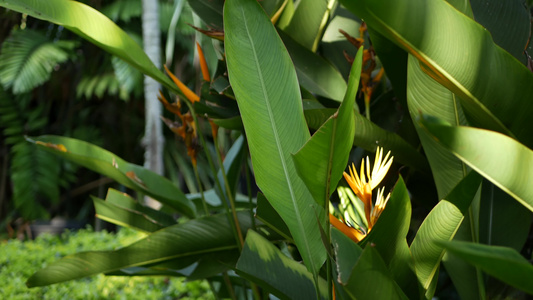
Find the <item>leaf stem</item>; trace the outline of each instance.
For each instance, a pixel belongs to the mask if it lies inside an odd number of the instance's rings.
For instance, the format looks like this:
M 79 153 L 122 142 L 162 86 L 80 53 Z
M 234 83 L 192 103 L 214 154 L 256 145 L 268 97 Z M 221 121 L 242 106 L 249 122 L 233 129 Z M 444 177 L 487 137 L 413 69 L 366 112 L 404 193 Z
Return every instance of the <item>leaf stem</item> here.
M 196 163 L 193 163 L 193 168 L 195 176 L 198 186 L 199 190 L 201 195 L 202 203 L 204 210 L 206 216 L 209 215 L 209 212 L 206 200 L 204 195 L 204 191 L 202 185 L 199 175 L 198 169 Z
M 214 179 L 216 187 L 219 191 L 223 191 L 222 190 L 217 174 L 211 155 L 207 147 L 207 144 L 201 130 L 199 130 L 199 123 L 193 106 L 190 101 L 184 101 L 187 105 L 190 111 L 194 121 L 197 127 L 197 132 L 201 142 L 201 144 L 205 152 L 210 168 L 215 175 Z M 240 239 L 239 236 L 240 231 L 239 222 L 232 222 L 230 215 L 230 209 L 227 203 L 224 199 L 221 199 L 226 209 L 226 213 L 228 214 L 228 221 L 230 222 L 235 239 L 239 247 L 239 251 L 241 251 L 243 243 L 242 240 L 242 233 Z M 234 212 L 234 221 L 235 221 L 236 215 Z M 221 165 L 221 169 L 224 169 L 223 165 Z
M 227 196 L 229 200 L 234 221 L 236 226 L 237 234 L 239 239 L 240 245 L 240 249 L 242 249 L 244 242 L 243 236 L 240 228 L 238 218 L 237 218 L 235 202 L 232 191 L 231 191 L 224 167 L 222 158 L 219 147 L 218 140 L 217 138 L 213 138 L 214 142 L 215 150 L 220 168 L 220 169 L 224 182 Z M 220 199 L 224 201 L 226 199 Z

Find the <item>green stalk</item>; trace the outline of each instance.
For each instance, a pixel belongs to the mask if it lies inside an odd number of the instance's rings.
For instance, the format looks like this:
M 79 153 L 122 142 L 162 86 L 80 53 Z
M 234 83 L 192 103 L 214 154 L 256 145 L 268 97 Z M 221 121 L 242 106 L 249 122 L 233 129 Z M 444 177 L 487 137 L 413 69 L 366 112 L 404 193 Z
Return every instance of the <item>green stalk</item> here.
M 248 155 L 247 155 L 244 162 L 245 174 L 247 188 L 248 196 L 249 203 L 251 208 L 253 207 L 252 191 L 251 184 L 251 179 L 250 172 L 248 166 L 248 161 L 247 159 Z M 251 209 L 250 210 L 251 217 L 252 223 L 252 227 L 255 231 L 256 229 L 255 218 L 253 214 L 253 210 Z
M 223 272 L 223 277 L 226 285 L 228 289 L 228 291 L 231 297 L 231 299 L 236 300 L 237 300 L 237 298 L 234 290 L 229 277 L 227 273 L 228 272 Z
M 370 101 L 365 101 L 365 114 L 367 119 L 370 120 Z
M 199 122 L 192 104 L 190 101 L 185 101 L 190 111 L 194 121 L 197 127 L 197 133 L 200 139 L 201 143 L 206 155 L 210 168 L 215 175 L 214 178 L 217 189 L 222 190 L 220 183 L 216 174 L 217 172 L 207 147 L 207 144 L 202 133 L 199 129 Z M 240 229 L 239 224 L 236 218 L 236 214 L 233 214 L 234 218 L 233 223 L 230 216 L 230 209 L 226 201 L 221 201 L 224 203 L 230 224 L 231 224 L 233 233 L 236 241 L 239 247 L 239 251 L 241 251 L 243 244 L 242 240 L 242 236 L 239 238 Z M 221 169 L 224 169 L 223 165 L 221 165 Z
M 243 236 L 241 231 L 240 228 L 237 216 L 236 211 L 235 201 L 228 182 L 221 154 L 219 149 L 218 140 L 219 139 L 215 138 L 214 139 L 215 152 L 217 153 L 217 156 L 224 182 L 227 196 L 230 202 L 231 209 L 234 220 L 237 227 L 237 232 L 239 239 L 240 244 L 240 248 L 242 249 L 244 242 Z
M 208 283 L 213 294 L 215 298 L 215 300 L 220 300 L 220 299 L 216 290 L 213 284 L 210 280 L 207 280 Z
M 205 199 L 204 193 L 201 181 L 199 175 L 198 168 L 197 170 L 197 166 L 194 162 L 193 164 L 193 168 L 201 196 L 203 208 L 204 208 L 205 214 L 207 217 L 209 214 L 209 212 L 206 200 Z

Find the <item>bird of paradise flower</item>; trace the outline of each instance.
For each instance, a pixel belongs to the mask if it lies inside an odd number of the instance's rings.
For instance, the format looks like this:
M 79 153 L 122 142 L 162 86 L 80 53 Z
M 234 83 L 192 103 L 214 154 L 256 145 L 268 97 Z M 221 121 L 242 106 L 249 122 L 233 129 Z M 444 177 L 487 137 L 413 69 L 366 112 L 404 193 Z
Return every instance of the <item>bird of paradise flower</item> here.
M 373 190 L 377 188 L 387 173 L 393 161 L 393 156 L 390 156 L 390 150 L 383 159 L 383 148 L 378 147 L 376 153 L 374 164 L 372 170 L 370 165 L 369 156 L 366 157 L 366 170 L 365 167 L 365 159 L 362 159 L 359 175 L 354 165 L 349 168 L 349 174 L 345 172 L 343 174 L 350 187 L 357 197 L 363 203 L 364 213 L 364 219 L 359 223 L 355 220 L 353 212 L 358 210 L 349 205 L 353 206 L 357 203 L 346 203 L 346 201 L 339 206 L 340 214 L 340 219 L 331 213 L 329 215 L 330 223 L 350 238 L 356 242 L 360 241 L 369 233 L 383 211 L 390 197 L 390 193 L 384 198 L 384 187 L 377 189 L 376 200 L 372 204 L 372 198 Z M 330 208 L 330 212 L 335 210 Z

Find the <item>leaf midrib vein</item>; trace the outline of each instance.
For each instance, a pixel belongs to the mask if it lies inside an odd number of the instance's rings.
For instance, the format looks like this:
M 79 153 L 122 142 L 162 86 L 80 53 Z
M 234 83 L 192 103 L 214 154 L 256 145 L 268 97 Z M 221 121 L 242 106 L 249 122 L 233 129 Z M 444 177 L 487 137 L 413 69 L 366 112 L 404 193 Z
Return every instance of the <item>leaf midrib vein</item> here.
M 276 130 L 277 127 L 272 112 L 269 101 L 266 99 L 269 99 L 267 91 L 264 82 L 262 74 L 260 71 L 257 71 L 260 80 L 262 91 L 266 101 L 265 102 L 267 109 L 274 137 L 282 165 L 283 171 L 287 180 L 287 186 L 289 189 L 293 206 L 295 212 L 294 216 L 298 223 L 299 227 L 303 228 L 303 224 L 299 211 L 298 207 L 296 204 L 296 198 L 293 190 L 292 183 L 288 174 L 289 173 L 286 165 L 285 158 L 281 146 L 280 139 Z M 244 22 L 244 26 L 246 30 L 247 36 L 251 46 L 254 57 L 254 60 L 257 70 L 262 70 L 259 63 L 255 45 L 250 33 L 246 19 L 246 15 L 243 8 L 241 6 L 241 11 L 243 18 Z M 307 237 L 304 233 L 302 236 L 306 247 L 306 249 L 299 249 L 308 252 L 308 250 L 310 247 Z M 310 263 L 314 265 L 313 261 L 309 252 Z

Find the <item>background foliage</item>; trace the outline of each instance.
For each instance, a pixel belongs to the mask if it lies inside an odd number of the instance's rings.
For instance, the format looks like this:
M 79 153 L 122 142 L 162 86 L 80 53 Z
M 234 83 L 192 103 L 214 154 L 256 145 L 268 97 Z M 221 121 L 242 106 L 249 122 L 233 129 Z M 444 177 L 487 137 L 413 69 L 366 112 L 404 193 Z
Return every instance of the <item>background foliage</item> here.
M 130 32 L 130 23 L 139 12 L 133 8 L 118 12 L 119 3 L 104 9 L 119 26 L 88 6 L 72 1 L 0 0 L 1 5 L 64 27 L 115 56 L 111 59 L 117 81 L 135 78 L 126 75 L 131 67 L 153 77 L 164 86 L 159 98 L 167 110 L 163 121 L 176 136 L 169 146 L 167 158 L 170 181 L 132 163 L 137 158 L 109 147 L 100 148 L 79 139 L 48 135 L 27 139 L 34 144 L 23 144 L 16 106 L 25 101 L 3 101 L 6 122 L 14 125 L 3 132 L 15 152 L 18 144 L 52 153 L 104 175 L 123 185 L 92 198 L 98 218 L 151 234 L 147 237 L 118 250 L 81 252 L 57 261 L 32 275 L 27 282 L 31 286 L 48 285 L 90 275 L 171 275 L 195 280 L 207 278 L 219 297 L 242 298 L 306 298 L 310 297 L 348 299 L 461 297 L 465 299 L 518 298 L 533 293 L 527 279 L 533 276 L 532 256 L 533 164 L 531 120 L 533 89 L 530 2 L 481 0 L 461 1 L 425 0 L 297 1 L 256 0 L 191 1 L 185 6 L 199 32 L 194 35 L 206 54 L 199 61 L 203 71 L 188 67 L 190 55 L 167 51 L 167 76 L 151 63 Z M 345 188 L 341 178 L 347 162 L 358 162 L 379 146 L 392 151 L 394 162 L 382 184 L 392 196 L 372 230 L 368 223 L 362 238 L 356 241 L 330 227 L 328 215 L 363 193 Z M 18 68 L 5 63 L 5 98 L 21 96 L 26 83 L 40 81 L 12 79 L 27 68 L 20 57 L 29 49 L 8 57 Z M 122 97 L 107 76 L 101 81 L 77 81 L 77 95 L 100 95 L 106 90 Z M 76 43 L 62 43 L 36 38 L 49 60 L 64 61 Z M 160 212 L 140 205 L 134 196 L 150 195 L 165 204 Z M 29 45 L 29 39 L 6 42 L 2 55 L 8 55 L 16 45 Z M 35 169 L 32 174 L 52 173 L 57 179 L 62 169 L 48 164 L 46 169 Z M 47 187 L 48 193 L 33 191 L 52 200 L 58 192 Z M 66 4 L 69 14 L 58 13 L 52 8 Z M 40 179 L 39 185 L 54 186 L 55 181 Z M 192 41 L 188 42 L 184 53 L 193 54 Z M 366 218 L 362 214 L 350 211 L 357 221 Z M 166 38 L 176 47 L 174 32 Z M 18 211 L 28 201 L 18 200 Z M 51 68 L 43 63 L 44 75 Z M 129 80 L 130 95 L 136 94 Z M 99 26 L 87 21 L 99 19 Z M 28 114 L 27 120 L 40 119 Z

